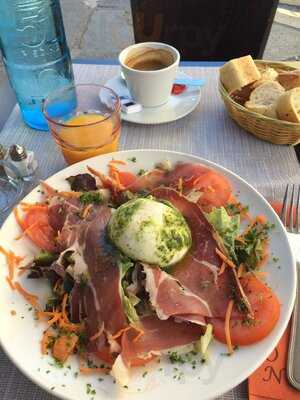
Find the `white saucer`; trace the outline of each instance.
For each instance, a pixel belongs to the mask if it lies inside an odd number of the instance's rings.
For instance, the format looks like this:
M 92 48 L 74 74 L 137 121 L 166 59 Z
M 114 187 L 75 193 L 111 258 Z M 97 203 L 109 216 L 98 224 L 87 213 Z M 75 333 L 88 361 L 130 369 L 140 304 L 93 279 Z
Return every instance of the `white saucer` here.
M 162 106 L 150 108 L 143 108 L 140 112 L 129 114 L 121 113 L 121 118 L 126 121 L 139 124 L 159 124 L 174 121 L 184 117 L 193 111 L 200 101 L 201 93 L 200 88 L 196 87 L 188 87 L 185 91 L 179 95 L 171 95 L 169 101 Z M 109 87 L 113 90 L 120 96 L 131 97 L 124 79 L 119 75 L 106 82 L 105 86 Z M 183 73 L 179 73 L 177 77 L 189 77 Z

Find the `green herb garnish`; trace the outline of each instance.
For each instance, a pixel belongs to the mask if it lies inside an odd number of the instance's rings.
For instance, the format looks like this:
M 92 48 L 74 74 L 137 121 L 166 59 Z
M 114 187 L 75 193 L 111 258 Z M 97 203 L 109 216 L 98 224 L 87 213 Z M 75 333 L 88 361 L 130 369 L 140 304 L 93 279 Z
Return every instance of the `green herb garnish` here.
M 82 193 L 79 198 L 79 200 L 83 205 L 94 204 L 101 204 L 103 201 L 103 197 L 102 199 L 101 193 L 97 192 L 89 191 L 91 192 Z
M 134 163 L 136 163 L 137 160 L 136 157 L 135 157 L 128 158 L 128 161 L 130 161 Z
M 142 175 L 146 174 L 147 171 L 143 169 L 140 169 L 137 174 L 138 176 L 142 176 Z

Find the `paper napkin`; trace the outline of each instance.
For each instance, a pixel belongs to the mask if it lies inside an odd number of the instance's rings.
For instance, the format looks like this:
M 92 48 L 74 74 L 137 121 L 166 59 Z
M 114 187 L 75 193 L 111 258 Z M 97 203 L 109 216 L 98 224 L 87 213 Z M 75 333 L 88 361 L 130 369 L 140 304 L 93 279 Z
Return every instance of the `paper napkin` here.
M 300 392 L 292 387 L 289 383 L 286 376 L 286 364 L 288 351 L 290 328 L 290 323 L 277 346 L 262 365 L 251 375 L 248 381 L 249 400 L 300 400 Z

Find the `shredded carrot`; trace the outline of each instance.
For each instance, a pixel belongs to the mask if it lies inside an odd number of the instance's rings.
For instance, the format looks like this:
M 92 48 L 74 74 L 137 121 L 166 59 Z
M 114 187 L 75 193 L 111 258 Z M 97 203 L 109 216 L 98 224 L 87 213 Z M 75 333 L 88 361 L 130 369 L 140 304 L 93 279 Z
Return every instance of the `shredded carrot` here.
M 232 300 L 230 300 L 227 307 L 225 318 L 225 331 L 226 341 L 228 349 L 228 353 L 231 354 L 233 353 L 233 348 L 231 339 L 230 326 L 230 322 L 234 301 Z
M 222 275 L 224 272 L 226 268 L 226 263 L 223 261 L 218 273 L 218 275 Z
M 61 313 L 56 311 L 50 312 L 43 311 L 39 311 L 37 314 L 39 320 L 42 317 L 51 317 L 47 322 L 49 326 L 50 326 L 57 322 L 61 317 Z
M 12 290 L 15 290 L 15 286 L 13 282 L 10 278 L 9 276 L 5 276 L 7 277 L 5 278 L 7 282 Z
M 50 332 L 47 329 L 43 334 L 41 341 L 41 353 L 44 355 L 48 354 L 48 348 L 51 341 L 54 337 L 54 335 Z
M 20 262 L 24 260 L 25 256 L 18 256 L 15 254 L 14 253 L 14 257 L 16 265 L 19 265 Z
M 121 184 L 119 174 L 117 171 L 114 171 L 113 174 L 115 180 L 119 188 L 121 187 Z
M 126 188 L 122 185 L 117 183 L 115 180 L 108 176 L 106 176 L 100 172 L 97 171 L 91 167 L 87 166 L 88 171 L 92 173 L 94 175 L 98 177 L 101 181 L 103 185 L 103 186 L 113 188 L 111 189 L 120 190 L 118 191 L 123 190 Z
M 61 316 L 61 313 L 53 313 L 53 317 L 47 321 L 48 325 L 50 326 L 54 324 L 55 323 L 60 320 Z
M 126 326 L 128 327 L 123 328 L 116 333 L 116 334 L 112 336 L 112 339 L 116 339 L 120 337 L 124 333 L 133 328 L 130 326 Z
M 241 235 L 237 237 L 237 241 L 238 240 L 244 237 L 252 228 L 256 223 L 263 224 L 267 223 L 266 222 L 266 218 L 262 215 L 258 215 L 256 218 L 251 220 L 251 221 L 244 231 Z
M 182 194 L 183 188 L 183 180 L 181 176 L 178 181 L 178 190 L 180 194 Z
M 254 272 L 255 276 L 261 277 L 263 278 L 267 276 L 269 274 L 265 271 L 256 271 Z
M 99 328 L 99 331 L 88 339 L 91 341 L 94 341 L 99 338 L 102 334 L 103 332 L 103 328 L 101 331 Z
M 223 261 L 229 266 L 232 268 L 236 268 L 235 264 L 227 257 L 217 248 L 215 250 L 217 254 L 222 260 Z
M 9 277 L 12 282 L 14 278 L 15 265 L 16 267 L 14 256 L 12 252 L 10 250 L 7 255 L 7 260 L 9 272 Z
M 84 375 L 86 375 L 96 373 L 105 373 L 110 371 L 110 368 L 104 368 L 98 367 L 90 368 L 81 366 L 79 369 L 80 373 Z
M 87 205 L 84 209 L 82 213 L 82 218 L 85 219 L 88 215 L 90 211 L 92 208 L 92 204 L 88 204 L 90 205 Z
M 24 257 L 19 256 L 15 255 L 12 251 L 9 251 L 5 250 L 1 245 L 0 247 L 0 252 L 4 255 L 5 255 L 8 267 L 9 276 L 8 274 L 8 276 L 11 282 L 13 281 L 14 277 L 15 269 L 24 258 Z
M 70 322 L 66 322 L 63 318 L 59 319 L 59 326 L 69 332 L 77 333 L 81 332 L 82 328 L 83 327 L 79 324 L 75 324 Z
M 256 220 L 258 223 L 263 225 L 267 223 L 267 218 L 263 215 L 258 215 L 256 218 Z
M 135 328 L 139 333 L 137 335 L 132 341 L 134 343 L 138 341 L 144 334 L 144 331 L 140 330 L 136 328 Z
M 108 163 L 110 164 L 114 164 L 127 165 L 127 163 L 125 161 L 121 160 L 112 160 Z
M 16 206 L 13 210 L 14 215 L 16 220 L 18 224 L 23 230 L 25 229 L 24 224 L 23 218 L 22 220 L 19 214 L 18 209 Z
M 6 256 L 7 258 L 8 254 L 8 250 L 7 252 L 1 245 L 0 247 L 0 252 Z
M 59 196 L 65 198 L 79 198 L 82 194 L 82 192 L 68 191 L 70 192 L 63 191 L 59 191 L 61 192 L 57 192 L 57 196 Z
M 21 286 L 19 282 L 15 282 L 14 285 L 17 291 L 25 298 L 27 302 L 31 304 L 34 308 L 39 309 L 38 300 L 38 296 L 32 294 L 27 291 Z
M 99 178 L 100 179 L 102 183 L 106 181 L 108 178 L 102 173 L 89 166 L 87 166 L 88 171 Z

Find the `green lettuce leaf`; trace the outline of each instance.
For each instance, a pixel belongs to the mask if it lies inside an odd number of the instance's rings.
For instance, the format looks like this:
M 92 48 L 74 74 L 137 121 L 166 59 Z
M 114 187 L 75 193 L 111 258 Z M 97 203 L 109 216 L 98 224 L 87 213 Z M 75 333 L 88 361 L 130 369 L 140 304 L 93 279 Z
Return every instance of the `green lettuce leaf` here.
M 194 346 L 196 351 L 201 354 L 203 360 L 207 360 L 208 356 L 208 348 L 213 338 L 213 326 L 210 324 L 209 323 L 206 327 L 206 328 L 205 332 L 195 344 Z
M 124 309 L 126 315 L 128 320 L 131 324 L 135 324 L 139 322 L 139 317 L 135 309 L 135 306 L 139 300 L 136 296 L 131 297 L 130 295 L 130 298 L 126 296 L 123 290 L 122 291 L 122 297 Z
M 240 218 L 239 214 L 231 216 L 229 215 L 224 207 L 218 208 L 213 208 L 212 212 L 205 214 L 208 221 L 214 228 L 219 235 L 222 240 L 224 245 L 228 252 L 231 258 L 236 262 L 237 258 L 235 251 L 235 238 L 238 236 L 240 228 Z
M 126 275 L 127 273 L 134 265 L 130 258 L 121 253 L 119 253 L 118 258 L 118 266 L 120 270 L 121 274 L 121 279 L 123 279 Z

